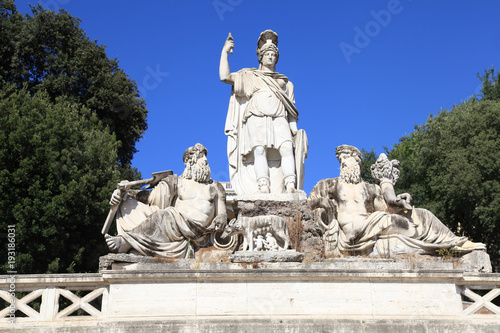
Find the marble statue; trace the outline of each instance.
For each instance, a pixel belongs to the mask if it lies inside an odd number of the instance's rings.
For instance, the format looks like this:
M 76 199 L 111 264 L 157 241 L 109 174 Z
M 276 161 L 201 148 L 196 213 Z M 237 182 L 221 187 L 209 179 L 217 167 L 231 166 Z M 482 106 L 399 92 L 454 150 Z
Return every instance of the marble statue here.
M 269 251 L 277 251 L 279 250 L 279 246 L 276 239 L 271 233 L 267 233 L 266 235 L 266 239 L 264 242 L 265 248 Z
M 339 178 L 320 180 L 309 195 L 308 202 L 314 210 L 317 223 L 323 228 L 327 251 L 333 254 L 379 255 L 387 256 L 395 254 L 418 253 L 434 253 L 441 248 L 467 252 L 474 250 L 485 250 L 485 244 L 471 242 L 465 237 L 456 236 L 433 214 L 427 210 L 413 207 L 410 194 L 395 195 L 394 186 L 399 176 L 398 161 L 389 161 L 383 153 L 372 167 L 372 174 L 379 184 L 370 184 L 363 181 L 360 176 L 362 155 L 358 149 L 352 146 L 343 145 L 336 148 L 336 155 L 341 165 Z
M 203 145 L 197 144 L 184 152 L 183 159 L 186 168 L 181 176 L 171 174 L 162 179 L 151 191 L 139 190 L 129 190 L 124 193 L 118 189 L 114 191 L 110 201 L 110 205 L 119 205 L 116 218 L 118 235 L 113 237 L 106 233 L 105 237 L 108 247 L 114 252 L 124 253 L 129 252 L 149 256 L 159 256 L 175 258 L 184 258 L 192 255 L 196 246 L 205 246 L 209 240 L 209 235 L 214 232 L 223 229 L 227 223 L 225 192 L 221 185 L 210 178 L 210 170 L 207 160 L 207 150 Z M 125 193 L 127 198 L 123 199 Z
M 230 72 L 228 57 L 234 47 L 234 40 L 230 34 L 222 49 L 219 72 L 221 81 L 232 85 L 232 91 L 226 120 L 225 133 L 228 137 L 227 149 L 232 187 L 238 195 L 258 193 L 276 193 L 293 192 L 297 189 L 302 189 L 304 178 L 304 162 L 307 155 L 308 145 L 305 131 L 297 129 L 298 112 L 295 105 L 293 84 L 286 76 L 275 71 L 279 55 L 277 33 L 267 29 L 259 36 L 257 51 L 259 68 L 245 68 L 234 73 Z
M 243 235 L 243 251 L 259 251 L 270 248 L 273 250 L 287 250 L 290 242 L 288 229 L 286 221 L 283 217 L 271 215 L 263 215 L 261 216 L 247 217 L 243 216 L 236 219 L 232 219 L 225 227 L 223 232 L 220 238 L 226 238 L 235 235 Z M 262 239 L 264 235 L 266 235 L 266 240 Z M 277 245 L 280 240 L 281 246 Z
M 263 235 L 259 234 L 254 240 L 255 244 L 254 251 L 264 251 L 265 249 L 265 242 Z

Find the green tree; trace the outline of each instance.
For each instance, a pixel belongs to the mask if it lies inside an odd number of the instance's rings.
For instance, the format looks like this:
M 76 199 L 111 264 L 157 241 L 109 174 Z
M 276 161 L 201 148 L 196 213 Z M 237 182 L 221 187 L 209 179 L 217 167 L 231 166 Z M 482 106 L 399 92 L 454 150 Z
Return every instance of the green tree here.
M 32 95 L 39 91 L 46 91 L 52 102 L 63 95 L 64 100 L 80 104 L 88 109 L 87 118 L 96 113 L 103 124 L 109 127 L 121 143 L 118 150 L 118 161 L 127 168 L 136 150 L 135 145 L 147 128 L 146 118 L 147 114 L 144 100 L 140 98 L 136 83 L 129 78 L 118 65 L 118 61 L 107 57 L 104 46 L 90 40 L 79 26 L 80 20 L 62 10 L 58 13 L 44 9 L 40 5 L 31 7 L 32 15 L 23 16 L 19 13 L 12 0 L 0 0 L 0 88 L 10 84 L 16 85 L 19 89 L 25 87 Z
M 413 195 L 415 206 L 423 207 L 432 211 L 449 227 L 456 233 L 465 235 L 476 241 L 485 242 L 488 246 L 488 251 L 493 259 L 497 259 L 500 241 L 500 166 L 500 100 L 493 98 L 482 100 L 473 99 L 455 106 L 450 110 L 444 110 L 434 116 L 430 116 L 426 123 L 416 126 L 414 132 L 403 138 L 392 148 L 389 158 L 401 160 L 401 178 L 396 186 L 399 192 L 407 192 Z M 498 84 L 493 84 L 494 89 L 483 92 L 484 96 L 495 96 L 491 92 L 498 88 Z M 487 75 L 486 80 L 491 81 Z
M 117 60 L 106 57 L 105 47 L 89 39 L 79 25 L 81 21 L 62 10 L 58 13 L 43 9 L 40 5 L 31 8 L 33 14 L 24 16 L 18 12 L 13 0 L 0 0 L 0 120 L 2 124 L 0 131 L 0 210 L 2 214 L 0 235 L 4 236 L 7 225 L 16 225 L 17 264 L 19 272 L 27 273 L 96 271 L 99 256 L 107 252 L 105 242 L 99 232 L 107 213 L 109 196 L 119 179 L 134 179 L 139 175 L 130 165 L 136 142 L 147 128 L 145 103 L 140 97 L 135 83 L 119 68 Z M 6 259 L 5 248 L 1 248 L 1 255 Z
M 12 76 L 19 67 L 18 63 L 14 61 L 14 45 L 17 38 L 16 36 L 21 29 L 21 27 L 24 17 L 17 10 L 13 1 L 8 1 L 0 0 L 0 84 L 3 84 L 7 81 L 12 80 Z
M 430 192 L 426 182 L 422 181 L 425 178 L 429 164 L 423 164 L 424 160 L 420 157 L 421 138 L 422 132 L 425 131 L 425 125 L 417 125 L 412 133 L 399 139 L 399 143 L 393 147 L 392 151 L 389 152 L 389 159 L 398 159 L 401 163 L 399 167 L 401 172 L 399 180 L 395 187 L 401 192 L 411 193 L 414 203 L 421 207 L 424 206 L 434 212 L 433 201 L 433 194 Z M 428 159 L 425 162 L 433 162 Z
M 8 225 L 16 225 L 16 264 L 18 272 L 29 273 L 94 271 L 98 268 L 98 257 L 106 252 L 106 246 L 99 231 L 109 208 L 108 202 L 110 193 L 120 178 L 117 151 L 119 144 L 114 135 L 103 126 L 95 114 L 91 114 L 87 108 L 60 98 L 53 103 L 47 93 L 39 92 L 32 95 L 24 91 L 14 92 L 10 91 L 0 93 L 0 191 L 1 231 L 5 234 Z M 2 247 L 0 256 L 6 258 L 6 247 Z
M 368 151 L 363 148 L 362 147 L 361 151 L 363 158 L 361 170 L 361 178 L 365 181 L 369 183 L 375 183 L 375 182 L 371 174 L 371 165 L 375 163 L 377 159 L 377 157 L 374 151 L 374 150 L 373 146 L 370 151 Z
M 485 101 L 486 100 L 496 100 L 496 101 L 500 100 L 500 73 L 499 71 L 495 77 L 494 67 L 485 70 L 484 76 L 478 74 L 478 78 L 482 81 L 481 100 Z

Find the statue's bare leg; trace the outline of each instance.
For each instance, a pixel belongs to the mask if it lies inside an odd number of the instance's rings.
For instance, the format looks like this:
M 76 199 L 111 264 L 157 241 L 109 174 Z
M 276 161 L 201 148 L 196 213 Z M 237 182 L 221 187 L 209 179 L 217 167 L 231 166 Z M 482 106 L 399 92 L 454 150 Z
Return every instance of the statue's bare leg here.
M 262 146 L 255 147 L 253 152 L 254 154 L 254 169 L 258 183 L 259 191 L 263 193 L 270 193 L 270 189 L 269 170 L 266 153 L 266 149 Z
M 111 236 L 108 234 L 105 235 L 106 242 L 109 248 L 112 252 L 119 253 L 124 253 L 128 252 L 131 248 L 131 246 L 124 238 L 119 235 L 115 237 Z
M 287 141 L 280 146 L 279 150 L 281 157 L 281 166 L 284 177 L 285 185 L 287 192 L 294 192 L 296 188 L 295 185 L 296 180 L 295 169 L 295 162 L 293 150 L 293 145 L 291 141 Z

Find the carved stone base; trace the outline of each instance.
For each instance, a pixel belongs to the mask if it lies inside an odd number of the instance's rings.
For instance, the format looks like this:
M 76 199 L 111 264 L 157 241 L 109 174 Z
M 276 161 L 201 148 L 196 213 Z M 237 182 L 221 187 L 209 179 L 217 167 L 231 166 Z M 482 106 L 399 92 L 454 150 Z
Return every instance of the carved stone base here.
M 313 219 L 313 214 L 304 195 L 303 199 L 297 200 L 279 200 L 289 195 L 289 198 L 296 196 L 302 199 L 302 195 L 299 191 L 291 194 L 287 193 L 277 195 L 271 194 L 255 194 L 253 199 L 249 196 L 239 196 L 233 203 L 233 208 L 238 217 L 252 217 L 270 215 L 279 216 L 285 219 L 288 227 L 291 249 L 304 253 L 306 261 L 321 261 L 324 257 L 324 247 L 322 237 L 322 232 Z
M 270 201 L 298 201 L 307 199 L 307 195 L 304 191 L 300 190 L 296 190 L 295 192 L 291 193 L 259 193 L 239 195 L 234 198 L 233 201 L 255 201 L 259 200 Z
M 229 262 L 228 258 L 231 253 L 231 250 L 220 250 L 213 247 L 201 248 L 195 254 L 196 259 L 181 259 L 162 257 L 153 257 L 124 253 L 117 254 L 113 253 L 99 257 L 99 271 L 114 270 L 126 270 L 143 269 L 162 270 L 175 264 L 175 267 L 180 267 L 184 269 L 192 269 L 202 263 L 208 264 L 216 263 Z
M 228 256 L 231 262 L 238 263 L 245 263 L 268 262 L 302 262 L 305 256 L 304 253 L 298 252 L 294 250 L 287 250 L 285 251 L 238 251 L 232 255 Z
M 99 257 L 99 270 L 109 270 L 113 269 L 113 264 L 118 263 L 127 263 L 131 264 L 142 263 L 162 263 L 171 262 L 174 260 L 167 258 L 151 257 L 147 256 L 131 254 L 127 253 L 110 253 L 107 255 Z
M 11 333 L 52 332 L 65 333 L 178 332 L 192 333 L 203 332 L 234 333 L 259 332 L 500 332 L 500 310 L 493 298 L 500 293 L 500 274 L 468 273 L 453 268 L 452 262 L 430 263 L 395 262 L 388 259 L 355 258 L 341 259 L 319 262 L 296 263 L 292 262 L 251 264 L 222 262 L 212 263 L 199 263 L 192 259 L 169 263 L 136 263 L 136 269 L 105 270 L 100 273 L 15 275 L 16 299 L 7 292 L 12 284 L 12 275 L 0 275 L 0 297 L 16 301 L 15 323 L 10 323 L 9 313 L 12 302 L 4 301 L 0 308 L 0 332 Z M 129 255 L 112 255 L 106 258 L 139 259 Z M 35 298 L 41 306 L 34 309 L 29 305 Z M 60 307 L 60 300 L 73 302 L 67 307 Z
M 492 273 L 492 267 L 489 255 L 484 251 L 476 250 L 462 256 L 459 261 L 459 264 L 455 266 L 455 268 L 468 272 L 488 273 Z

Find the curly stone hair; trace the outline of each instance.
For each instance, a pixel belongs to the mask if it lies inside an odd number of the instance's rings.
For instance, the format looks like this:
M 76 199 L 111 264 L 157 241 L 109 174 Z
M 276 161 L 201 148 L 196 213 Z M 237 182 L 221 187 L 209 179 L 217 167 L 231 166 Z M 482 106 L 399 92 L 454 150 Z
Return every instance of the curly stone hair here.
M 196 145 L 187 149 L 186 150 L 183 155 L 183 161 L 186 166 L 188 163 L 192 165 L 192 164 L 196 163 L 197 160 L 200 154 L 201 153 L 205 153 L 203 154 L 207 155 L 207 149 L 202 144 L 198 143 Z
M 348 145 L 341 145 L 336 148 L 336 156 L 339 161 L 340 162 L 339 158 L 342 153 L 346 153 L 356 158 L 356 159 L 359 164 L 363 160 L 363 156 L 361 152 L 356 147 Z

